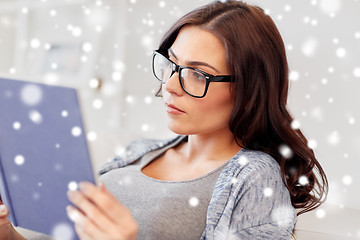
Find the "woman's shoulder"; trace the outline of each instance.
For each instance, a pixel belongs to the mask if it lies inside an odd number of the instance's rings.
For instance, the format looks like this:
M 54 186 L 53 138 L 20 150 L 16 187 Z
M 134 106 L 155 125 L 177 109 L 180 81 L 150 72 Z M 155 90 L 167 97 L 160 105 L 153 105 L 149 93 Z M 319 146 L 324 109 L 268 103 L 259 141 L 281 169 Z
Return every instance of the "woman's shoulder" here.
M 279 231 L 291 233 L 296 220 L 296 213 L 291 203 L 290 196 L 281 176 L 280 166 L 276 160 L 270 155 L 264 152 L 245 149 L 241 149 L 234 157 L 231 162 L 227 167 L 227 171 L 219 181 L 214 190 L 215 196 L 212 200 L 212 212 L 216 213 L 220 208 L 223 213 L 223 218 L 231 219 L 232 231 L 243 234 L 247 231 L 255 231 L 259 230 L 259 233 L 266 231 Z
M 245 149 L 245 148 L 239 151 L 234 157 L 231 161 L 232 163 L 231 169 L 235 172 L 235 176 L 239 178 L 253 178 L 257 177 L 262 176 L 262 177 L 281 178 L 281 173 L 279 164 L 272 156 L 267 153 L 261 151 Z

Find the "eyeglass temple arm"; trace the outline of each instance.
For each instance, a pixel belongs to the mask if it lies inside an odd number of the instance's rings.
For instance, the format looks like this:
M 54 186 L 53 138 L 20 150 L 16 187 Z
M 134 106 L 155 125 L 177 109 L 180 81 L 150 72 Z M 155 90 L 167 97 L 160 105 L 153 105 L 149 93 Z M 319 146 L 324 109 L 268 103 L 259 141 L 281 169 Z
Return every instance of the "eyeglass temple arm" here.
M 221 76 L 214 76 L 212 80 L 210 81 L 213 82 L 231 82 L 231 76 L 229 75 L 225 75 Z

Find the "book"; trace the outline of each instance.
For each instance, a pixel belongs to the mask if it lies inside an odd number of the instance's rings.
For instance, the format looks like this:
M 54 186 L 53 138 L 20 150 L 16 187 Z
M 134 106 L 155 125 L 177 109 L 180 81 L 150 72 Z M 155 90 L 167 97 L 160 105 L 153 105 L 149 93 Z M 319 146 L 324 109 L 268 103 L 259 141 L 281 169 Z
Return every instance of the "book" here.
M 2 200 L 8 207 L 10 212 L 9 219 L 13 225 L 39 232 L 64 240 L 74 240 L 78 239 L 72 223 L 66 213 L 66 206 L 71 204 L 67 198 L 66 192 L 70 189 L 76 189 L 79 182 L 88 181 L 96 185 L 97 181 L 90 156 L 80 107 L 76 89 L 72 88 L 35 83 L 26 81 L 0 78 L 0 192 Z

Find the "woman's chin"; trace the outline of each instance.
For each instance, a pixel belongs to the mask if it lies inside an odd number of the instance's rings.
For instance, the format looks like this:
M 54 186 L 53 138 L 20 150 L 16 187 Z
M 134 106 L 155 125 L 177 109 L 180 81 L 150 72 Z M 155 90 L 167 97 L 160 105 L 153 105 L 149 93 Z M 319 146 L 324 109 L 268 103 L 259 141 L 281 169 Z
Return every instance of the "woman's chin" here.
M 168 125 L 168 129 L 174 133 L 180 135 L 190 135 L 194 134 L 193 131 L 192 131 L 188 129 L 184 128 L 184 126 L 175 125 L 170 123 Z

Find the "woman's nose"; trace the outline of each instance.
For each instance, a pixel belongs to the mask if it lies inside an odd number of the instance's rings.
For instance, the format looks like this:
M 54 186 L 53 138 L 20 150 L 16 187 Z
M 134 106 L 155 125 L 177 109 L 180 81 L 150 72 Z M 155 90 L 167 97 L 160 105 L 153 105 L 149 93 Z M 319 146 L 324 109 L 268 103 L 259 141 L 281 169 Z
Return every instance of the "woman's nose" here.
M 166 82 L 164 87 L 163 88 L 166 92 L 174 94 L 181 96 L 184 92 L 182 89 L 181 85 L 180 85 L 178 72 L 174 72 L 171 76 Z

